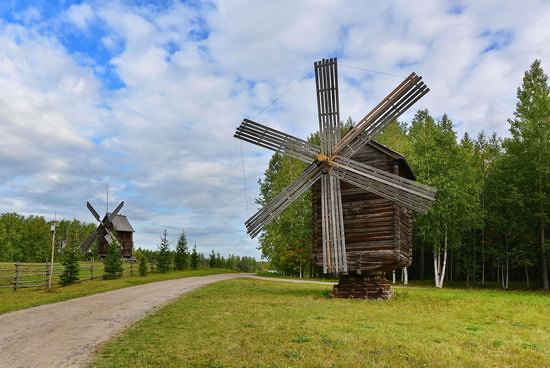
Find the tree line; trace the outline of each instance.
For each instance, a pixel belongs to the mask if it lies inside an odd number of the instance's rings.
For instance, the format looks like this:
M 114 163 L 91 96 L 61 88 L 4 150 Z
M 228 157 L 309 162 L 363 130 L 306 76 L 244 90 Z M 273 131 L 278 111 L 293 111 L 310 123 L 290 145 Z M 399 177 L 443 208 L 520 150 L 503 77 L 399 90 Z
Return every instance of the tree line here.
M 52 236 L 51 227 L 54 223 L 41 216 L 25 216 L 15 213 L 2 213 L 0 216 L 0 262 L 44 262 L 50 259 L 51 253 Z M 62 220 L 58 222 L 56 226 L 55 255 L 56 260 L 61 254 L 61 250 L 65 247 L 77 247 L 95 230 L 96 225 L 74 219 L 72 220 Z
M 541 67 L 537 59 L 524 74 L 522 85 L 517 90 L 517 104 L 513 117 L 508 121 L 510 136 L 505 138 L 481 130 L 474 136 L 466 133 L 459 138 L 451 117 L 445 114 L 437 120 L 425 109 L 417 112 L 410 124 L 394 121 L 375 139 L 405 156 L 419 182 L 433 186 L 438 190 L 435 203 L 426 214 L 414 213 L 413 238 L 413 263 L 408 271 L 410 277 L 421 280 L 431 278 L 437 287 L 443 287 L 444 280 L 479 285 L 498 282 L 503 289 L 508 289 L 511 281 L 520 281 L 527 287 L 539 286 L 548 291 L 548 231 L 550 219 L 550 90 L 547 77 Z M 271 223 L 260 238 L 260 249 L 275 268 L 284 273 L 298 275 L 302 268 L 309 269 L 311 273 L 319 272 L 310 262 L 312 231 L 311 211 L 312 201 L 311 191 L 290 207 L 276 220 Z M 264 204 L 300 175 L 305 166 L 300 162 L 275 154 L 270 161 L 263 180 L 259 180 L 260 194 L 257 203 Z M 309 140 L 314 143 L 319 139 L 314 133 Z M 349 118 L 344 129 L 348 129 L 353 123 Z
M 1 213 L 0 218 L 0 262 L 48 262 L 51 255 L 52 237 L 51 226 L 55 223 L 40 216 L 25 216 L 15 213 Z M 212 254 L 207 256 L 197 251 L 195 245 L 192 249 L 188 248 L 186 233 L 181 231 L 175 250 L 171 250 L 166 231 L 162 234 L 159 244 L 156 250 L 138 248 L 133 251 L 134 255 L 139 260 L 141 256 L 160 264 L 160 269 L 165 272 L 171 269 L 179 270 L 209 267 L 233 269 L 244 272 L 253 272 L 258 268 L 258 264 L 253 257 L 230 255 L 225 257 L 212 250 Z M 65 259 L 87 259 L 91 256 L 98 258 L 96 245 L 92 246 L 89 254 L 80 254 L 80 244 L 95 230 L 97 225 L 73 219 L 57 221 L 56 230 L 54 259 L 61 261 Z M 116 274 L 122 267 L 113 259 L 120 258 L 120 249 L 109 246 L 107 257 L 115 262 L 109 267 L 115 270 L 111 274 Z
M 240 256 L 230 254 L 227 258 L 214 250 L 207 256 L 201 252 L 197 252 L 196 243 L 190 251 L 185 230 L 181 232 L 174 251 L 171 248 L 166 229 L 161 236 L 159 244 L 156 250 L 143 249 L 139 248 L 133 254 L 138 258 L 144 258 L 154 262 L 159 272 L 166 272 L 171 269 L 178 270 L 205 268 L 222 268 L 236 270 L 242 272 L 255 272 L 260 266 L 254 257 Z

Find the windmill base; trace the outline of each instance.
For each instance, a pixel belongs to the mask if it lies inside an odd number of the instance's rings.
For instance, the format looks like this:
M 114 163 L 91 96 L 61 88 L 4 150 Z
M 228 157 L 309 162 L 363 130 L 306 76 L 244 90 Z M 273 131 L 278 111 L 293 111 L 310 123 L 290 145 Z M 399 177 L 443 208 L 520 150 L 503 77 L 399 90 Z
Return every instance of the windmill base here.
M 340 275 L 338 284 L 334 286 L 332 296 L 336 298 L 348 298 L 371 299 L 389 299 L 394 295 L 390 285 L 383 272 L 375 271 L 360 275 Z

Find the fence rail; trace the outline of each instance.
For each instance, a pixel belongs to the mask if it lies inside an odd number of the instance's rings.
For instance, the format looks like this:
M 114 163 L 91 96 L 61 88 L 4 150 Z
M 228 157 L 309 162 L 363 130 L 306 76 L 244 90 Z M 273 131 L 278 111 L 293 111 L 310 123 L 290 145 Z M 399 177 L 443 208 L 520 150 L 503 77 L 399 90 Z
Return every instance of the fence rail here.
M 14 291 L 21 288 L 35 288 L 47 286 L 50 272 L 50 263 L 21 263 L 0 263 L 0 288 L 13 288 Z M 80 267 L 79 278 L 78 282 L 97 279 L 102 277 L 104 273 L 102 261 L 92 259 L 88 261 L 80 261 Z M 133 276 L 138 274 L 138 268 L 135 260 L 124 260 L 123 276 Z M 54 263 L 52 275 L 52 284 L 60 284 L 60 277 L 65 267 L 59 263 Z

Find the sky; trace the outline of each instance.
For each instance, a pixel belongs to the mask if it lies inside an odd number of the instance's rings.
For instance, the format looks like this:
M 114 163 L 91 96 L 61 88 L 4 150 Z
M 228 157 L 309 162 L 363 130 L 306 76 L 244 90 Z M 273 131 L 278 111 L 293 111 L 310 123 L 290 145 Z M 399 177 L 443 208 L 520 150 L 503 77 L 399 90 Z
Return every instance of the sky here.
M 168 0 L 144 1 L 1 0 L 0 4 L 0 211 L 88 221 L 95 221 L 84 205 L 89 201 L 101 212 L 105 211 L 107 187 L 111 209 L 124 199 L 123 214 L 127 215 L 135 229 L 135 246 L 155 249 L 165 228 L 173 245 L 183 229 L 198 250 L 259 257 L 258 244 L 247 236 L 243 223 L 257 208 L 258 184 L 272 152 L 233 138 L 233 134 L 243 117 L 252 118 L 269 105 L 255 120 L 304 139 L 317 128 L 313 61 L 338 56 L 341 116 L 359 120 L 412 71 L 420 75 L 432 91 L 399 119 L 409 123 L 416 110 L 426 107 L 435 118 L 446 112 L 453 121 L 460 136 L 467 132 L 474 136 L 481 130 L 508 136 L 508 118 L 512 117 L 523 73 L 535 59 L 541 59 L 544 70 L 550 71 L 550 1 L 346 1 L 172 1 Z

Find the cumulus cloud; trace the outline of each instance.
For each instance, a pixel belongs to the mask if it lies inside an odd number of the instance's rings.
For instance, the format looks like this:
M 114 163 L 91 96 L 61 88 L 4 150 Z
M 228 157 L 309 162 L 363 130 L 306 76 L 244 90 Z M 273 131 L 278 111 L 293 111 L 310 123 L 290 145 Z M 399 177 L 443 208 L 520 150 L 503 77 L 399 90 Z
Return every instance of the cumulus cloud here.
M 154 248 L 161 232 L 167 227 L 173 242 L 183 227 L 202 252 L 214 248 L 223 253 L 258 255 L 255 242 L 247 238 L 242 221 L 256 209 L 257 184 L 271 153 L 231 138 L 241 118 L 251 117 L 292 86 L 292 90 L 258 116 L 256 120 L 303 138 L 317 129 L 315 91 L 312 73 L 313 62 L 323 57 L 339 56 L 342 118 L 359 119 L 400 81 L 399 77 L 369 73 L 349 66 L 382 71 L 399 76 L 414 71 L 423 76 L 432 91 L 402 119 L 409 120 L 417 107 L 427 108 L 438 117 L 446 111 L 458 126 L 459 134 L 487 129 L 507 135 L 507 119 L 513 113 L 516 87 L 520 84 L 523 72 L 535 58 L 543 58 L 543 66 L 548 65 L 550 50 L 550 4 L 546 2 L 443 2 L 434 0 L 412 3 L 408 1 L 377 2 L 351 1 L 345 5 L 328 1 L 219 1 L 199 3 L 171 2 L 162 5 L 98 0 L 65 7 L 64 2 L 21 9 L 12 4 L 0 6 L 0 130 L 0 210 L 52 216 L 55 210 L 62 216 L 92 220 L 84 206 L 87 199 L 104 208 L 106 185 L 110 185 L 112 202 L 126 200 L 125 211 L 136 229 L 136 245 Z M 245 164 L 248 203 L 245 199 L 241 157 Z

